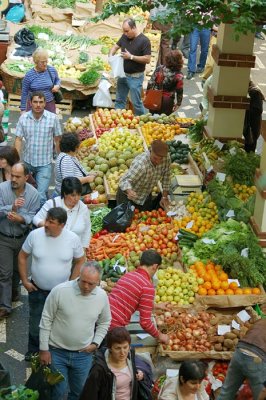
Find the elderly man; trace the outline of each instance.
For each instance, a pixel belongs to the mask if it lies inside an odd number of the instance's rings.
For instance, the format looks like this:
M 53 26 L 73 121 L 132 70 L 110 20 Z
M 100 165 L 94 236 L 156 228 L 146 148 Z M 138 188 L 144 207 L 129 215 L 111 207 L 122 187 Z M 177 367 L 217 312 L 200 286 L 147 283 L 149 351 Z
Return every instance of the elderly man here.
M 164 142 L 160 140 L 153 140 L 150 150 L 149 150 L 137 156 L 133 161 L 128 171 L 121 178 L 116 198 L 118 204 L 124 203 L 130 201 L 140 210 L 144 211 L 156 208 L 159 204 L 163 207 L 168 206 L 168 194 L 170 186 L 170 158 L 168 154 L 168 145 Z M 162 197 L 160 194 L 155 202 L 152 201 L 152 190 L 158 183 L 158 181 L 161 181 L 163 189 Z
M 54 386 L 52 397 L 53 400 L 59 400 L 63 399 L 69 387 L 68 400 L 78 400 L 91 367 L 92 359 L 92 353 L 98 348 L 106 334 L 111 321 L 111 314 L 107 295 L 105 291 L 99 287 L 101 275 L 101 269 L 98 263 L 94 261 L 89 261 L 81 268 L 80 277 L 76 280 L 64 283 L 54 288 L 51 292 L 47 299 L 44 307 L 40 325 L 40 357 L 41 363 L 46 365 L 51 363 L 53 367 L 59 370 L 64 376 L 66 380 Z
M 59 141 L 61 134 L 61 129 L 59 119 L 55 114 L 45 110 L 45 95 L 41 92 L 33 92 L 30 97 L 32 109 L 22 115 L 19 119 L 16 129 L 16 133 L 15 146 L 20 155 L 21 153 L 22 143 L 22 139 L 25 138 L 25 146 L 22 158 L 33 175 L 37 183 L 37 189 L 40 194 L 41 201 L 41 205 L 43 205 L 47 199 L 47 194 L 52 171 L 53 145 L 55 141 L 56 151 L 59 152 Z
M 10 315 L 12 307 L 12 297 L 18 297 L 18 286 L 19 282 L 18 267 L 18 255 L 22 245 L 26 238 L 29 232 L 32 220 L 40 205 L 39 195 L 36 189 L 26 182 L 29 172 L 27 167 L 21 163 L 16 163 L 11 170 L 11 181 L 5 181 L 0 184 L 0 318 L 4 318 Z M 13 278 L 13 289 L 12 286 L 12 276 Z
M 151 55 L 151 44 L 149 39 L 143 34 L 138 32 L 134 18 L 129 18 L 124 21 L 122 26 L 123 34 L 116 44 L 111 48 L 109 55 L 114 55 L 121 48 L 121 54 L 124 60 L 124 69 L 126 77 L 122 78 L 118 78 L 117 84 L 115 108 L 118 109 L 125 109 L 127 100 L 128 93 L 130 92 L 130 96 L 133 106 L 135 115 L 141 115 L 145 113 L 145 109 L 141 98 L 142 88 L 144 77 L 145 65 L 150 63 Z
M 64 228 L 67 220 L 67 213 L 63 208 L 55 207 L 48 210 L 44 226 L 31 232 L 24 244 L 19 254 L 19 271 L 23 285 L 29 293 L 29 332 L 28 351 L 25 356 L 26 362 L 31 359 L 32 354 L 39 351 L 39 325 L 43 308 L 46 298 L 53 287 L 70 279 L 76 279 L 79 275 L 80 269 L 84 261 L 84 253 L 80 239 L 76 234 Z M 32 256 L 31 271 L 31 279 L 28 278 L 27 267 L 27 260 L 30 255 Z

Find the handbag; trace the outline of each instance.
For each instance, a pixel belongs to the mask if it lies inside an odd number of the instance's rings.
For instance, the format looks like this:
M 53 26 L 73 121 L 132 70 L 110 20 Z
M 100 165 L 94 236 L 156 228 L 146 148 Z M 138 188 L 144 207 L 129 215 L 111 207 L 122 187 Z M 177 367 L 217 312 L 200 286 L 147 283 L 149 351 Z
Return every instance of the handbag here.
M 59 91 L 53 93 L 54 98 L 55 102 L 56 103 L 60 103 L 63 99 L 63 95 L 61 90 L 57 90 Z M 53 86 L 54 86 L 55 80 L 54 81 L 50 70 L 49 71 L 49 67 L 47 67 L 48 72 L 52 81 Z
M 152 111 L 160 111 L 161 107 L 162 107 L 163 93 L 163 78 L 164 80 L 163 72 L 163 68 L 162 66 L 159 72 L 161 75 L 160 89 L 147 89 L 145 97 L 143 101 L 144 107 Z
M 84 196 L 84 195 L 92 193 L 92 189 L 91 188 L 90 183 L 86 182 L 87 183 L 82 184 L 82 191 L 81 195 Z M 73 160 L 72 160 L 77 167 L 81 172 L 83 176 L 83 177 L 87 176 L 77 163 Z M 60 173 L 61 171 L 61 176 L 62 174 L 61 169 L 61 165 L 62 161 L 65 156 L 63 156 L 60 161 L 59 168 Z
M 130 226 L 134 216 L 134 211 L 135 207 L 130 202 L 126 203 L 123 203 L 117 206 L 108 213 L 103 219 L 103 229 L 107 229 L 110 232 L 123 232 L 127 229 L 126 228 Z

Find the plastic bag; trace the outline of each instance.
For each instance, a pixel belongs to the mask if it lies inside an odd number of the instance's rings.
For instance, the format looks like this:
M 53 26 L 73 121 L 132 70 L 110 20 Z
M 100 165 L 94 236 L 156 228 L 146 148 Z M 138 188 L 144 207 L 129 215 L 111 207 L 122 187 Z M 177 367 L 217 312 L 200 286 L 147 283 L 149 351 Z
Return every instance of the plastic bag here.
M 134 215 L 134 211 L 135 207 L 129 202 L 127 203 L 123 203 L 114 208 L 113 210 L 103 218 L 103 229 L 107 229 L 110 232 L 124 232 L 128 226 L 130 226 L 131 223 Z
M 45 366 L 41 367 L 36 371 L 32 372 L 25 384 L 26 387 L 33 390 L 38 390 L 39 394 L 39 396 L 38 400 L 51 400 L 51 396 L 52 386 L 48 383 L 44 373 L 44 367 Z
M 34 35 L 30 30 L 26 28 L 22 28 L 14 35 L 14 39 L 15 43 L 20 45 L 23 46 L 30 46 L 35 43 L 35 39 Z
M 110 86 L 111 88 L 111 83 L 107 80 L 106 79 L 102 79 L 99 84 L 98 89 L 93 98 L 93 106 L 100 107 L 105 107 L 109 108 L 113 106 L 113 104 L 109 90 Z
M 110 56 L 108 59 L 110 66 L 111 64 L 112 72 L 112 76 L 115 78 L 120 77 L 124 77 L 126 76 L 124 70 L 124 62 L 123 58 L 119 55 L 113 55 L 115 56 Z
M 18 23 L 22 21 L 25 16 L 25 9 L 23 4 L 17 4 L 17 5 L 13 7 L 7 12 L 6 16 L 6 20 L 10 21 L 14 23 Z

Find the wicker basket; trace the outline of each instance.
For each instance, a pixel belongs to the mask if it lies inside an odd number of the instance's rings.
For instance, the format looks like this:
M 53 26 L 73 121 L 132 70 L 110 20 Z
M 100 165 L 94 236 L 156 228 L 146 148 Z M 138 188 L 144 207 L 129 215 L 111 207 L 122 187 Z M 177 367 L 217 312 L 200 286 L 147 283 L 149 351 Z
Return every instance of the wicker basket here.
M 24 78 L 13 77 L 15 76 L 10 75 L 5 71 L 2 69 L 1 68 L 1 73 L 3 84 L 6 90 L 9 94 L 12 94 L 21 95 L 22 79 Z
M 74 90 L 70 91 L 63 88 L 61 88 L 61 89 L 64 99 L 75 100 L 84 100 L 88 98 L 90 96 L 85 95 L 81 92 L 77 90 Z

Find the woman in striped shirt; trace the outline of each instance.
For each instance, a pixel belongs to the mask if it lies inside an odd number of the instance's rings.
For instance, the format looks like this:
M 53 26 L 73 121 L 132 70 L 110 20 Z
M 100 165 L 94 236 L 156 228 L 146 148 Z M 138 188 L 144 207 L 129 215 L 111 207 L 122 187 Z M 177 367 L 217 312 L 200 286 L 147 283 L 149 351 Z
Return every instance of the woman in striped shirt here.
M 22 82 L 21 106 L 20 107 L 22 113 L 31 109 L 29 98 L 30 98 L 30 93 L 38 91 L 42 91 L 45 95 L 46 103 L 45 109 L 51 112 L 55 113 L 56 111 L 54 97 L 53 93 L 57 92 L 60 88 L 60 80 L 58 74 L 56 70 L 53 66 L 48 66 L 48 53 L 45 49 L 38 48 L 33 54 L 33 59 L 35 66 L 27 72 Z

